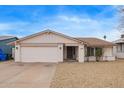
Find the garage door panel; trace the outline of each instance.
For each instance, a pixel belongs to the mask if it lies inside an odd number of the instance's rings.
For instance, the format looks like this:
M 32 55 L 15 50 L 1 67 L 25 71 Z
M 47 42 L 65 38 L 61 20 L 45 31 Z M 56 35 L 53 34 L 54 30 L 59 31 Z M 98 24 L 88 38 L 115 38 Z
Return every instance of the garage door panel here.
M 58 62 L 58 48 L 56 47 L 22 47 L 21 50 L 21 56 L 22 54 L 21 58 L 22 62 Z

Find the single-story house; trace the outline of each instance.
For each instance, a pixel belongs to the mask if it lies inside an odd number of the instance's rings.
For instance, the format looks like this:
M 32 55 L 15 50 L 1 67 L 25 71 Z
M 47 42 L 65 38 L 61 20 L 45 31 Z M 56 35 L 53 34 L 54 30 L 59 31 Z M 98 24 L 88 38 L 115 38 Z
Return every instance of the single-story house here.
M 114 55 L 118 58 L 124 58 L 124 34 L 122 34 L 120 39 L 119 39 L 113 42 L 117 45 L 118 46 L 116 46 Z
M 17 40 L 18 40 L 18 38 L 14 36 L 0 36 L 0 48 L 4 53 L 5 54 L 8 56 L 9 59 L 12 55 L 12 48 L 15 46 L 9 45 L 8 44 L 8 43 L 13 42 Z
M 26 37 L 20 39 L 15 42 L 14 41 L 15 47 L 15 62 L 56 62 L 73 61 L 81 62 L 90 61 L 96 61 L 96 56 L 95 54 L 96 50 L 100 49 L 102 51 L 102 55 L 100 56 L 100 60 L 105 61 L 111 61 L 115 60 L 115 56 L 113 54 L 113 48 L 115 45 L 114 43 L 99 39 L 95 38 L 76 38 L 65 35 L 64 34 L 53 31 L 52 31 L 48 29 L 48 30 L 43 31 Z

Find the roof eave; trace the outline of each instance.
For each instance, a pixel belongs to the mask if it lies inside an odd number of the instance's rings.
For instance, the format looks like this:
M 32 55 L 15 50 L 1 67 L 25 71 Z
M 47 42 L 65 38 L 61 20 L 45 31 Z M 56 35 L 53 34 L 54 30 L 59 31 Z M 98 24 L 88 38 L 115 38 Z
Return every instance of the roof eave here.
M 117 46 L 117 44 L 112 44 L 114 45 L 88 45 L 88 47 L 109 47 L 112 46 L 110 47 Z

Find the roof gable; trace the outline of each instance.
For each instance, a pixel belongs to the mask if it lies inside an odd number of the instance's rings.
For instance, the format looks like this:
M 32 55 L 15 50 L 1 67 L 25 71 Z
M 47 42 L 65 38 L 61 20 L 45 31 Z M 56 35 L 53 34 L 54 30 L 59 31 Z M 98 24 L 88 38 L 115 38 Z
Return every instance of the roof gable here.
M 20 39 L 20 40 L 17 41 L 19 42 L 23 42 L 27 40 L 32 39 L 36 37 L 40 36 L 44 34 L 52 34 L 63 37 L 64 38 L 74 41 L 78 43 L 85 43 L 83 41 L 76 39 L 66 35 L 53 31 L 48 29 L 49 30 L 47 30 L 34 34 L 31 35 Z

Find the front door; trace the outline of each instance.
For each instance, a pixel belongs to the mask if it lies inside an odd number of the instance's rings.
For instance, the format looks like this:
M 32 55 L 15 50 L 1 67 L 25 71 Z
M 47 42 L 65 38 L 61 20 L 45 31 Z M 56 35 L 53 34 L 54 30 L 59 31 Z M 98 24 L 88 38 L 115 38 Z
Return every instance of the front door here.
M 75 49 L 76 51 L 75 47 L 69 46 L 67 46 L 67 59 L 76 60 L 76 56 Z

